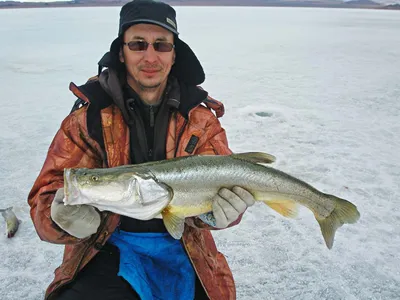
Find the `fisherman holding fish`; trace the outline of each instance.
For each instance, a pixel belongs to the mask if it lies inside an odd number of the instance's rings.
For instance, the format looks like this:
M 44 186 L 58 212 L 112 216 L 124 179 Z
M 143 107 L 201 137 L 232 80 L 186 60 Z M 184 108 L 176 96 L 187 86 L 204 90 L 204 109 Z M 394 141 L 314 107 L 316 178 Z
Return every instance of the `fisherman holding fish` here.
M 112 43 L 110 49 L 99 62 L 99 74 L 80 87 L 70 83 L 70 90 L 78 98 L 70 114 L 65 118 L 50 147 L 42 169 L 28 197 L 32 219 L 39 237 L 45 241 L 65 245 L 63 262 L 55 272 L 55 278 L 46 291 L 46 299 L 70 300 L 169 299 L 236 299 L 235 283 L 225 258 L 217 249 L 209 230 L 230 227 L 239 223 L 244 211 L 256 201 L 250 192 L 238 186 L 216 190 L 212 203 L 212 214 L 207 218 L 192 217 L 186 218 L 181 239 L 175 239 L 167 231 L 162 219 L 158 216 L 150 218 L 131 218 L 107 211 L 100 211 L 90 205 L 64 205 L 64 168 L 107 168 L 194 155 L 231 155 L 225 132 L 218 119 L 224 114 L 223 105 L 198 86 L 205 78 L 202 66 L 190 47 L 179 38 L 175 10 L 165 3 L 147 0 L 135 0 L 124 5 L 121 10 L 118 36 Z M 114 187 L 110 184 L 108 188 L 110 192 Z

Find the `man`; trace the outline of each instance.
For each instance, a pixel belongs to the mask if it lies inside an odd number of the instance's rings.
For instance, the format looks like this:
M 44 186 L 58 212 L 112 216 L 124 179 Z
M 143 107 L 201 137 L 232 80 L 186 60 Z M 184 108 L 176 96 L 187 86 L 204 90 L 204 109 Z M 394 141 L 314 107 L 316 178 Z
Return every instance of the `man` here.
M 110 212 L 99 212 L 91 206 L 63 206 L 63 168 L 96 168 L 117 166 L 198 154 L 226 155 L 231 154 L 224 131 L 212 110 L 220 117 L 224 113 L 222 104 L 207 96 L 207 92 L 198 87 L 204 80 L 203 68 L 190 47 L 179 38 L 174 9 L 165 3 L 146 0 L 135 0 L 123 6 L 120 13 L 119 36 L 112 42 L 110 50 L 99 62 L 99 76 L 79 88 L 71 83 L 70 89 L 79 98 L 70 115 L 65 118 L 50 147 L 43 167 L 28 197 L 33 222 L 40 238 L 45 241 L 66 245 L 62 264 L 55 272 L 55 278 L 47 290 L 46 299 L 74 300 L 87 299 L 105 300 L 140 299 L 236 299 L 235 287 L 231 272 L 223 255 L 218 252 L 209 229 L 224 228 L 237 224 L 246 208 L 254 204 L 254 198 L 250 193 L 237 186 L 230 190 L 223 188 L 215 196 L 213 208 L 213 219 L 207 223 L 196 217 L 187 219 L 182 240 L 177 242 L 167 232 L 161 219 L 143 221 L 121 216 Z

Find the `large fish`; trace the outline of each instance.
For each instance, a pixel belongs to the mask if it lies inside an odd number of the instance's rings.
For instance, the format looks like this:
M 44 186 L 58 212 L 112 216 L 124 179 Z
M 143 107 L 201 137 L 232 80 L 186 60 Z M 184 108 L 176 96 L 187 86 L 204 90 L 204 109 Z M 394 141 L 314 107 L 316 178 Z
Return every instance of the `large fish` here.
M 177 239 L 181 238 L 184 227 L 185 218 L 206 213 L 212 211 L 212 198 L 222 186 L 229 189 L 235 186 L 240 186 L 251 192 L 256 200 L 262 201 L 283 216 L 290 217 L 296 216 L 298 204 L 308 207 L 312 211 L 319 224 L 328 249 L 332 248 L 335 232 L 341 225 L 348 223 L 354 223 L 358 220 L 360 215 L 355 205 L 348 201 L 319 191 L 308 184 L 279 170 L 262 165 L 276 160 L 272 155 L 257 152 L 235 154 L 227 156 L 193 156 L 140 164 L 101 169 L 64 169 L 65 205 L 84 204 L 90 204 L 101 210 L 106 210 L 131 217 L 144 220 L 153 218 L 161 213 L 166 227 L 170 234 Z
M 6 233 L 8 238 L 12 238 L 18 230 L 20 222 L 12 210 L 14 208 L 10 207 L 6 209 L 0 209 L 0 212 L 4 218 L 6 222 Z

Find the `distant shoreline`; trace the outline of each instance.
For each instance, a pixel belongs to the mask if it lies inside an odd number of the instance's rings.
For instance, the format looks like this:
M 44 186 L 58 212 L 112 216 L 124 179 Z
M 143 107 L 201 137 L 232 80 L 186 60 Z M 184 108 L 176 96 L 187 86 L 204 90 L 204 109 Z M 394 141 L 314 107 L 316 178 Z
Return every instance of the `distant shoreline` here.
M 316 8 L 344 8 L 367 9 L 375 9 L 400 10 L 400 4 L 387 5 L 371 2 L 371 3 L 360 1 L 352 1 L 353 3 L 313 2 L 293 2 L 289 1 L 287 2 L 278 0 L 269 2 L 254 0 L 248 0 L 245 4 L 241 1 L 237 1 L 233 0 L 229 1 L 222 1 L 223 3 L 216 1 L 203 1 L 189 1 L 191 3 L 179 1 L 164 1 L 173 6 L 202 6 L 225 7 L 293 7 Z M 36 8 L 88 7 L 120 7 L 129 1 L 107 1 L 101 0 L 97 2 L 85 2 L 83 1 L 70 1 L 48 2 L 22 2 L 10 1 L 0 2 L 0 9 Z

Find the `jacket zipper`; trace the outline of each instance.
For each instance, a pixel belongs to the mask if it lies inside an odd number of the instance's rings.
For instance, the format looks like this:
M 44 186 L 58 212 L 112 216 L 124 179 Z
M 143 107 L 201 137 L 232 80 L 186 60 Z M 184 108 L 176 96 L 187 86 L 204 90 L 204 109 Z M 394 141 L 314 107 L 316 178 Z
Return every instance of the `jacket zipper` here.
M 72 282 L 75 278 L 79 269 L 80 265 L 81 265 L 87 251 L 90 247 L 94 245 L 94 243 L 100 235 L 103 229 L 106 225 L 109 218 L 109 213 L 107 213 L 106 217 L 105 217 L 101 228 L 91 242 L 89 242 L 87 246 L 83 252 L 83 254 L 76 267 L 73 273 L 72 279 L 58 286 L 54 289 L 52 293 L 50 293 L 46 299 L 50 299 L 52 295 L 52 294 L 64 286 Z M 105 236 L 109 233 L 108 232 L 104 232 Z
M 155 116 L 153 106 L 150 106 L 149 109 L 150 116 L 149 121 L 151 130 L 153 130 L 153 134 L 154 134 Z M 152 161 L 153 151 L 152 147 L 151 149 L 150 147 L 148 150 L 148 157 L 150 161 Z M 153 139 L 154 141 L 154 136 L 153 135 Z M 154 146 L 154 142 L 153 143 L 153 148 Z M 147 136 L 146 137 L 147 139 Z
M 191 259 L 190 255 L 183 238 L 181 240 L 188 257 L 195 272 L 197 277 L 199 280 L 202 286 L 204 291 L 209 299 L 211 299 L 202 281 L 194 264 L 192 259 Z
M 150 127 L 153 128 L 155 123 L 155 119 L 153 106 L 151 106 L 149 107 L 150 119 Z

